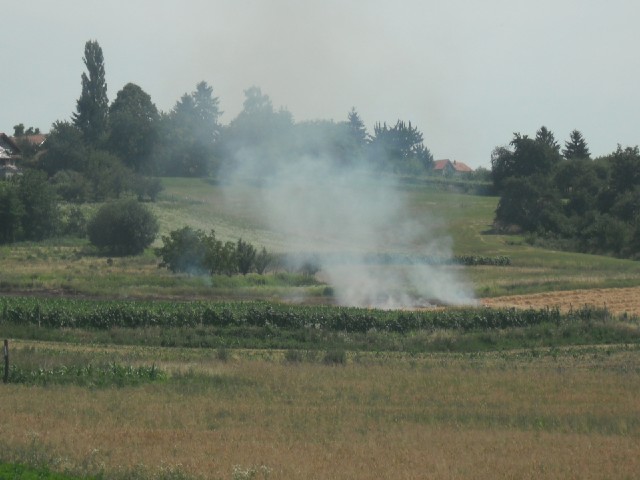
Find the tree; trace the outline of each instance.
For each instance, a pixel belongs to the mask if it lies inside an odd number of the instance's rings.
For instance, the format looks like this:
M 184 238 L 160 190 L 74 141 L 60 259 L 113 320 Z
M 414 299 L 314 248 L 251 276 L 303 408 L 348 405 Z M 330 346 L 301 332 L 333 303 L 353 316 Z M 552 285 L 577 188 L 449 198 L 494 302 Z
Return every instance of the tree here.
M 0 184 L 0 243 L 12 243 L 23 238 L 22 224 L 22 220 L 25 214 L 25 210 L 19 196 L 17 183 L 13 181 L 2 181 Z
M 86 141 L 94 146 L 99 144 L 107 133 L 108 103 L 103 53 L 101 48 L 97 41 L 86 41 L 83 60 L 88 72 L 83 72 L 81 77 L 82 85 L 82 92 L 77 101 L 76 111 L 73 115 L 73 122 L 82 132 Z
M 176 104 L 170 113 L 162 118 L 161 127 L 163 141 L 158 155 L 159 169 L 161 174 L 173 176 L 205 176 L 215 169 L 216 143 L 222 127 L 219 123 L 219 118 L 222 113 L 218 108 L 219 99 L 213 96 L 213 88 L 203 81 L 197 84 L 195 91 L 190 94 L 184 94 Z
M 557 163 L 559 156 L 556 151 L 543 141 L 531 139 L 526 135 L 514 132 L 514 137 L 510 143 L 511 148 L 503 147 L 498 147 L 493 151 L 491 160 L 492 170 L 492 178 L 496 189 L 500 192 L 506 179 L 514 177 L 527 177 L 535 175 L 547 176 L 551 173 L 552 169 Z
M 25 133 L 25 127 L 23 123 L 21 123 L 19 124 L 14 126 L 14 137 L 19 137 L 24 135 Z
M 256 255 L 256 251 L 255 247 L 251 244 L 240 239 L 236 243 L 236 254 L 238 271 L 243 275 L 249 273 L 254 266 Z
M 226 160 L 230 162 L 241 162 L 250 163 L 251 174 L 258 178 L 262 178 L 272 172 L 274 163 L 289 160 L 296 152 L 291 143 L 296 141 L 295 137 L 293 117 L 286 109 L 275 110 L 268 95 L 262 93 L 260 88 L 254 86 L 244 91 L 245 97 L 242 110 L 222 132 L 220 143 L 221 152 Z
M 120 157 L 126 165 L 136 171 L 147 171 L 151 170 L 150 159 L 151 155 L 156 145 L 159 114 L 156 107 L 151 101 L 151 97 L 138 86 L 132 83 L 128 83 L 118 92 L 116 97 L 109 109 L 109 117 L 110 131 L 107 145 L 109 150 Z
M 496 221 L 503 225 L 519 225 L 524 231 L 535 232 L 557 231 L 563 222 L 561 210 L 561 202 L 555 191 L 552 189 L 544 176 L 537 175 L 530 177 L 511 177 L 506 179 L 504 183 L 501 197 L 496 210 Z
M 20 201 L 24 208 L 24 215 L 21 221 L 24 239 L 37 241 L 54 236 L 60 224 L 60 213 L 55 189 L 49 184 L 46 173 L 36 170 L 26 170 L 18 180 L 18 190 Z
M 639 146 L 622 148 L 619 144 L 616 150 L 610 157 L 611 167 L 611 189 L 619 195 L 627 191 L 632 190 L 636 187 L 640 186 L 640 151 Z
M 354 142 L 356 147 L 361 149 L 365 147 L 368 142 L 368 134 L 365 126 L 359 115 L 354 107 L 348 114 L 348 120 L 347 124 L 349 133 Z
M 398 173 L 418 174 L 430 171 L 433 164 L 433 157 L 423 143 L 423 134 L 409 122 L 408 125 L 399 119 L 392 128 L 378 122 L 374 126 L 374 135 L 369 145 L 373 161 L 382 167 Z
M 163 246 L 155 250 L 155 254 L 162 259 L 159 266 L 167 268 L 174 273 L 181 272 L 200 275 L 206 273 L 207 270 L 205 264 L 207 252 L 207 235 L 201 230 L 197 230 L 185 225 L 185 227 L 173 231 L 167 236 L 162 236 Z
M 555 153 L 559 153 L 560 146 L 557 142 L 553 133 L 544 126 L 543 126 L 536 132 L 536 136 L 535 140 L 539 143 L 547 147 Z
M 93 218 L 88 222 L 87 231 L 90 242 L 100 250 L 110 254 L 119 255 L 133 255 L 141 253 L 153 242 L 157 235 L 159 228 L 157 218 L 145 206 L 133 199 L 125 199 L 107 203 L 101 207 Z
M 256 255 L 254 263 L 256 271 L 259 275 L 263 275 L 266 269 L 273 261 L 273 255 L 267 252 L 266 248 L 262 246 L 262 248 Z
M 83 136 L 81 130 L 72 123 L 65 121 L 56 121 L 52 126 L 51 130 L 47 138 L 46 149 L 40 159 L 40 167 L 44 170 L 51 176 L 61 170 L 73 170 L 79 172 L 83 172 L 86 167 L 86 162 L 88 154 L 88 149 L 83 140 Z
M 590 153 L 588 149 L 587 144 L 582 135 L 578 130 L 573 130 L 570 135 L 570 139 L 565 143 L 565 148 L 562 152 L 563 157 L 566 159 L 590 159 Z

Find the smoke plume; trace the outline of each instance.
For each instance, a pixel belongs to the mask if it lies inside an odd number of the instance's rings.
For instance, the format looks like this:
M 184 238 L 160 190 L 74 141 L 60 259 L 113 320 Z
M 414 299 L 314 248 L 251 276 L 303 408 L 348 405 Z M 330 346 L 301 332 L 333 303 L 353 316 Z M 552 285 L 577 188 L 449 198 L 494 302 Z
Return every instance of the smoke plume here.
M 320 268 L 318 275 L 333 287 L 335 302 L 341 305 L 383 308 L 413 308 L 438 304 L 474 304 L 472 287 L 461 279 L 459 268 L 446 264 L 452 257 L 451 240 L 443 231 L 443 219 L 437 219 L 424 212 L 411 212 L 405 190 L 390 177 L 381 177 L 363 162 L 346 166 L 326 157 L 306 157 L 271 165 L 266 175 L 263 161 L 251 151 L 245 151 L 236 158 L 233 171 L 227 173 L 227 182 L 244 181 L 257 171 L 263 174 L 253 207 L 272 229 L 286 237 L 288 253 L 295 253 L 296 258 L 316 262 Z M 426 258 L 437 259 L 441 262 L 427 262 Z

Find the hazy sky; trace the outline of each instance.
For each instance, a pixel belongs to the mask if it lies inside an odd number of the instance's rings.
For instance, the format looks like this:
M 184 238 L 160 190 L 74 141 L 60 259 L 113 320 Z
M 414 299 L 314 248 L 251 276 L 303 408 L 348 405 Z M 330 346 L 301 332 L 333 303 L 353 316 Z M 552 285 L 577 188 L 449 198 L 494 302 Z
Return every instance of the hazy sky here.
M 28 0 L 0 0 L 2 60 L 0 68 L 0 131 L 11 133 L 18 122 L 48 131 L 53 121 L 69 119 L 81 90 L 84 43 L 95 38 L 103 48 L 110 102 L 128 81 L 143 87 L 160 110 L 169 111 L 182 94 L 193 91 L 201 79 L 211 84 L 224 112 L 222 123 L 229 123 L 241 109 L 245 89 L 255 84 L 271 97 L 274 106 L 287 108 L 297 121 L 315 119 L 345 120 L 350 108 L 355 107 L 371 132 L 375 122 L 411 121 L 424 135 L 425 144 L 436 158 L 458 159 L 474 167 L 489 165 L 492 148 L 509 143 L 515 131 L 534 136 L 540 125 L 546 125 L 563 145 L 573 128 L 582 131 L 594 156 L 612 152 L 620 142 L 623 146 L 639 144 L 640 30 L 640 3 L 636 0 L 253 0 Z

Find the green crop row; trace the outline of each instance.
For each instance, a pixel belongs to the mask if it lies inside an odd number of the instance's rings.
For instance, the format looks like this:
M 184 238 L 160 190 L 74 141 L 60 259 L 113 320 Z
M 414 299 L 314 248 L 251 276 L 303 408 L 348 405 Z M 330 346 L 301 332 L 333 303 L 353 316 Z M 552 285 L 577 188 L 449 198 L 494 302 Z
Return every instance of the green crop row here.
M 32 369 L 11 365 L 7 382 L 32 385 L 71 384 L 85 386 L 128 386 L 157 381 L 166 378 L 166 374 L 155 366 L 134 366 L 112 363 L 101 365 L 94 365 L 90 363 L 85 365 L 60 366 L 53 368 L 45 368 L 41 367 Z
M 366 332 L 373 331 L 403 333 L 422 330 L 457 329 L 465 331 L 499 329 L 531 326 L 550 323 L 556 325 L 574 320 L 600 320 L 608 318 L 606 310 L 586 308 L 563 315 L 558 309 L 525 310 L 476 308 L 456 308 L 415 311 L 395 310 L 380 310 L 360 308 L 327 306 L 296 306 L 265 302 L 200 302 L 98 301 L 25 297 L 2 297 L 0 301 L 0 322 L 8 322 L 18 325 L 29 325 L 52 328 L 87 328 L 96 329 L 162 327 L 235 326 L 240 327 L 249 326 L 288 329 L 311 329 L 342 332 Z

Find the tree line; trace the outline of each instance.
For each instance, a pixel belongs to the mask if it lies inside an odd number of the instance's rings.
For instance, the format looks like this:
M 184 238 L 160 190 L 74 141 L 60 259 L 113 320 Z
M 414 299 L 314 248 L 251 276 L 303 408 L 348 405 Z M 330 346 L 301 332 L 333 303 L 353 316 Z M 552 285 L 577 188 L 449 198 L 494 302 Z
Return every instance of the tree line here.
M 87 233 L 88 222 L 76 207 L 62 212 L 57 203 L 59 198 L 68 204 L 111 201 L 134 196 L 140 201 L 154 201 L 162 188 L 159 176 L 214 177 L 221 169 L 231 167 L 242 158 L 250 156 L 256 160 L 253 175 L 258 178 L 271 172 L 275 163 L 292 162 L 304 156 L 326 157 L 339 164 L 346 165 L 362 161 L 370 161 L 377 170 L 406 174 L 424 174 L 430 171 L 433 159 L 423 142 L 423 135 L 411 122 L 397 121 L 395 125 L 376 124 L 374 134 L 370 135 L 354 107 L 343 122 L 321 121 L 296 122 L 286 109 L 273 107 L 270 97 L 254 86 L 244 91 L 245 98 L 241 112 L 227 125 L 222 125 L 219 98 L 213 95 L 213 87 L 204 81 L 199 82 L 193 92 L 183 94 L 169 112 L 159 111 L 148 94 L 137 84 L 127 83 L 110 103 L 108 98 L 104 57 L 98 41 L 90 40 L 85 44 L 83 61 L 85 68 L 81 75 L 81 92 L 70 120 L 53 122 L 44 146 L 33 145 L 28 138 L 41 130 L 21 124 L 14 126 L 14 136 L 23 154 L 21 166 L 25 174 L 10 181 L 0 182 L 0 242 L 43 239 L 62 233 Z M 109 249 L 115 251 L 129 250 L 116 243 Z
M 246 89 L 242 111 L 226 125 L 222 124 L 219 98 L 213 95 L 213 87 L 204 81 L 199 82 L 192 92 L 183 94 L 169 112 L 159 111 L 148 94 L 138 85 L 128 82 L 109 104 L 103 53 L 97 41 L 86 41 L 83 60 L 86 70 L 81 76 L 82 89 L 70 121 L 55 121 L 47 137 L 46 150 L 40 155 L 31 155 L 30 166 L 44 170 L 60 187 L 63 197 L 71 201 L 100 200 L 106 197 L 117 197 L 140 182 L 130 180 L 136 176 L 183 176 L 194 177 L 216 175 L 221 168 L 234 163 L 240 155 L 254 155 L 267 170 L 273 161 L 294 160 L 303 156 L 326 156 L 341 163 L 349 163 L 362 159 L 374 162 L 377 169 L 406 174 L 427 174 L 431 169 L 433 157 L 424 143 L 422 133 L 412 123 L 399 120 L 393 125 L 377 123 L 371 136 L 354 107 L 345 121 L 337 122 L 324 120 L 295 122 L 289 110 L 274 107 L 270 98 L 255 86 Z M 13 127 L 18 138 L 25 134 L 24 124 Z
M 611 154 L 592 159 L 587 143 L 580 131 L 574 129 L 562 150 L 551 131 L 541 126 L 534 139 L 516 132 L 508 146 L 498 147 L 492 152 L 491 171 L 493 184 L 500 197 L 495 216 L 496 227 L 503 230 L 515 226 L 528 234 L 530 240 L 567 249 L 590 253 L 607 254 L 628 258 L 640 259 L 640 151 L 638 147 L 619 147 Z

